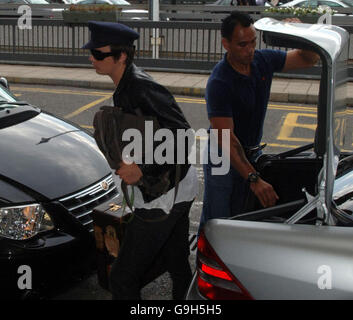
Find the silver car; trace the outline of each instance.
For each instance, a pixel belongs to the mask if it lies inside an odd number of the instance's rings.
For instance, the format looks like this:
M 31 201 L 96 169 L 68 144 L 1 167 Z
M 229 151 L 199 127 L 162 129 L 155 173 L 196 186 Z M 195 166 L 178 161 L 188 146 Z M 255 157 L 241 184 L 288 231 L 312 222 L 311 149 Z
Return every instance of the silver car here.
M 271 183 L 279 195 L 281 201 L 275 207 L 263 209 L 254 197 L 249 201 L 246 213 L 230 218 L 208 220 L 198 240 L 197 269 L 187 294 L 188 299 L 353 299 L 353 135 L 352 131 L 353 110 L 346 99 L 348 72 L 347 66 L 349 34 L 338 26 L 324 25 L 294 24 L 279 22 L 268 17 L 255 22 L 255 27 L 263 32 L 264 40 L 268 45 L 291 48 L 302 48 L 312 50 L 320 55 L 322 65 L 318 105 L 316 111 L 317 125 L 314 142 L 308 145 L 279 154 L 262 155 L 257 162 L 257 168 L 266 181 Z

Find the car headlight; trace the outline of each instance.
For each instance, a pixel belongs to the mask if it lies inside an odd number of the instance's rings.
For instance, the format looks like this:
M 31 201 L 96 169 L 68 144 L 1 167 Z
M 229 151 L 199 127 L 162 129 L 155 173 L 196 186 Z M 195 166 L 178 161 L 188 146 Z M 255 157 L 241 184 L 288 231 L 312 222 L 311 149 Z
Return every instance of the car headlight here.
M 25 240 L 30 238 L 36 235 L 40 232 L 50 230 L 54 228 L 54 226 L 50 217 L 40 204 L 33 204 L 29 205 L 17 206 L 2 208 L 0 208 L 0 237 L 10 238 L 16 240 Z

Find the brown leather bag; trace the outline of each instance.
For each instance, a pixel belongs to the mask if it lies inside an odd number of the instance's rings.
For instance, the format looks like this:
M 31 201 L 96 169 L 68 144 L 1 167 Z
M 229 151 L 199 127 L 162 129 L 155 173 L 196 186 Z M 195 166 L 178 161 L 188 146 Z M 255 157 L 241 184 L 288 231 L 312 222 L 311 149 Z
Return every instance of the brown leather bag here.
M 93 210 L 92 214 L 96 244 L 97 274 L 99 283 L 101 287 L 109 291 L 109 277 L 112 265 L 115 259 L 119 259 L 119 252 L 126 230 L 127 224 L 133 216 L 131 213 L 125 213 L 122 197 L 119 197 L 114 199 L 111 203 L 99 205 Z M 167 271 L 164 263 L 159 258 L 146 272 L 141 280 L 143 286 L 149 283 Z
M 94 137 L 99 148 L 105 157 L 109 165 L 113 169 L 118 169 L 122 159 L 122 152 L 125 146 L 131 142 L 122 140 L 123 133 L 128 129 L 137 129 L 141 134 L 143 143 L 145 139 L 145 122 L 150 120 L 153 124 L 153 136 L 160 127 L 159 123 L 155 117 L 147 116 L 143 116 L 140 109 L 135 109 L 136 115 L 124 112 L 121 108 L 109 106 L 103 106 L 95 115 L 93 120 L 94 132 Z M 169 172 L 165 172 L 159 177 L 152 177 L 149 181 L 149 177 L 143 176 L 139 184 L 144 187 L 144 192 L 156 198 L 163 194 L 168 190 L 170 183 Z M 142 155 L 145 155 L 145 142 L 142 145 Z M 123 191 L 125 193 L 126 186 L 122 185 Z M 144 159 L 138 159 L 142 161 Z
M 122 152 L 125 146 L 129 144 L 129 141 L 123 141 L 122 138 L 124 132 L 129 129 L 136 129 L 141 133 L 143 143 L 145 136 L 145 125 L 146 121 L 151 121 L 153 125 L 153 135 L 160 127 L 160 126 L 156 118 L 151 116 L 144 116 L 139 108 L 135 110 L 136 114 L 127 113 L 122 110 L 122 108 L 110 106 L 102 106 L 99 111 L 95 115 L 93 121 L 94 133 L 94 137 L 99 148 L 107 160 L 109 165 L 113 169 L 119 169 L 119 164 L 122 160 Z M 142 145 L 142 154 L 144 155 L 146 151 L 144 142 Z
M 113 262 L 118 256 L 119 250 L 124 236 L 125 226 L 131 217 L 131 213 L 124 213 L 121 197 L 119 197 L 117 202 L 114 198 L 114 202 L 107 204 L 105 203 L 95 208 L 92 213 L 95 240 L 96 244 L 97 270 L 98 279 L 99 283 L 104 289 L 109 290 L 109 282 L 108 282 L 110 270 Z

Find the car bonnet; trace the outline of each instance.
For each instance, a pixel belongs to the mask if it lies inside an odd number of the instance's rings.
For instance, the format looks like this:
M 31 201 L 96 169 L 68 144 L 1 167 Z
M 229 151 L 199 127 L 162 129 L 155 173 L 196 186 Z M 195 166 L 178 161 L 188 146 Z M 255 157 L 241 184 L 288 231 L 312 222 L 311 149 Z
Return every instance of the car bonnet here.
M 59 198 L 87 187 L 111 173 L 107 163 L 92 137 L 79 128 L 63 120 L 42 112 L 33 118 L 5 128 L 0 130 L 0 148 L 1 152 L 0 163 L 0 178 L 24 191 L 31 190 L 40 196 L 50 200 Z

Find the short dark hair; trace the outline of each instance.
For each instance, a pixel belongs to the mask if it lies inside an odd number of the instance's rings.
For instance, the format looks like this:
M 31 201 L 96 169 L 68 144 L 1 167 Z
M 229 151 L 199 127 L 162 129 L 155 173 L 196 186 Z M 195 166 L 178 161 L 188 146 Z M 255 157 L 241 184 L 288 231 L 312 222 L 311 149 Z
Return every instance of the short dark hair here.
M 237 11 L 232 11 L 229 16 L 227 16 L 224 20 L 223 18 L 221 29 L 221 36 L 231 41 L 232 35 L 235 27 L 239 24 L 244 27 L 248 27 L 254 23 L 253 18 L 252 20 L 251 16 L 246 13 Z
M 135 46 L 123 45 L 112 44 L 111 46 L 110 44 L 111 50 L 114 54 L 113 56 L 114 60 L 118 60 L 120 57 L 122 52 L 126 53 L 127 57 L 125 62 L 126 66 L 128 66 L 133 62 L 135 51 Z

